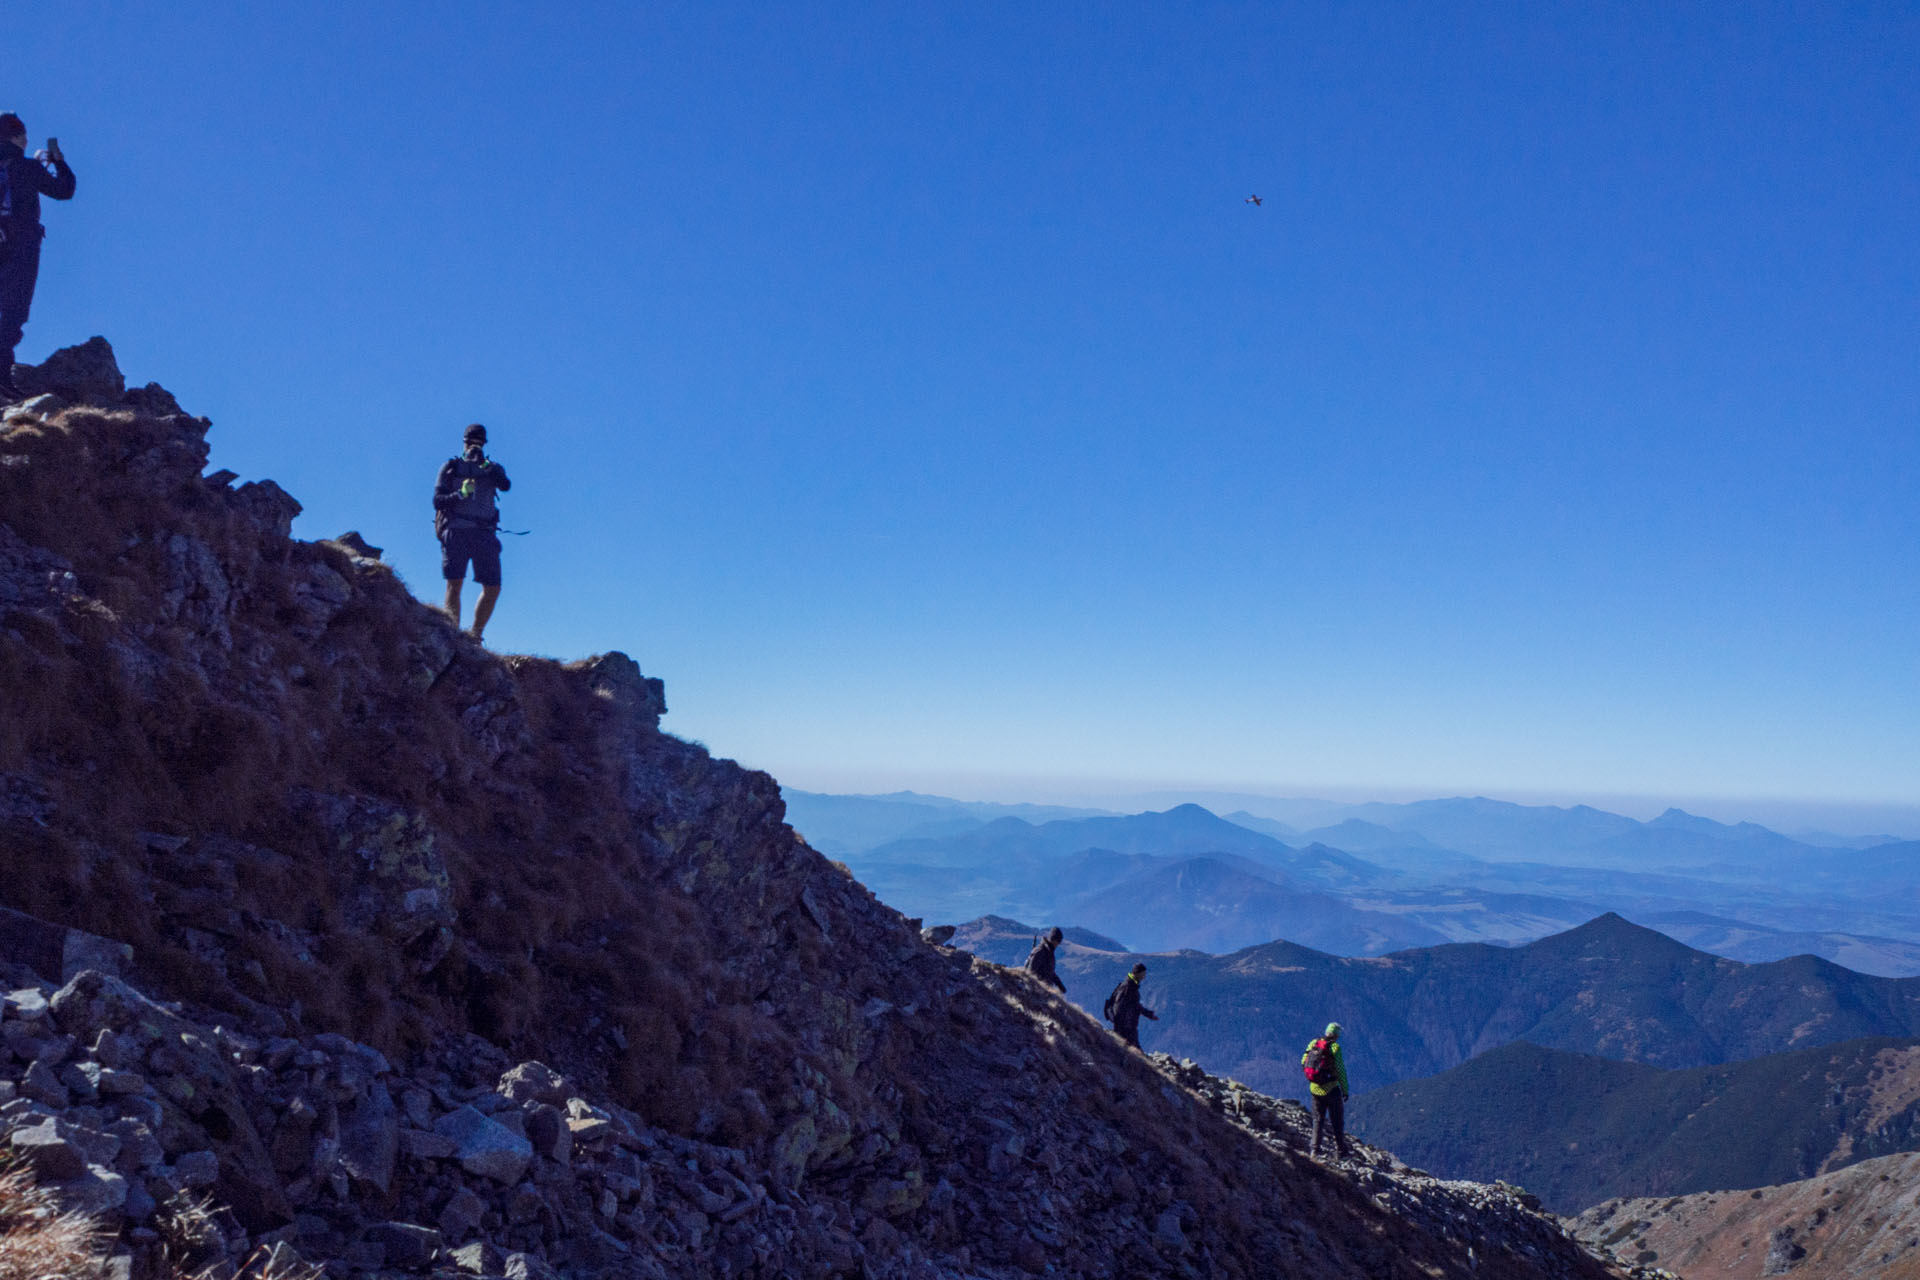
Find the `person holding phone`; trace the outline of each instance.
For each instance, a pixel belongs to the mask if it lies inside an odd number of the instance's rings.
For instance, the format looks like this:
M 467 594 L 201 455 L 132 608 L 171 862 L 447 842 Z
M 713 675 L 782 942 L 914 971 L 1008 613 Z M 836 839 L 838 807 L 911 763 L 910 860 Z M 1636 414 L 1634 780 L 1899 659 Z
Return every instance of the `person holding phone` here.
M 469 634 L 479 642 L 501 591 L 501 544 L 497 533 L 499 517 L 496 495 L 512 488 L 504 468 L 486 455 L 487 431 L 483 424 L 473 423 L 464 429 L 462 454 L 445 462 L 438 475 L 434 489 L 435 530 L 442 547 L 446 595 L 445 610 L 457 628 L 460 619 L 462 588 L 469 567 L 481 588 Z
M 48 138 L 43 152 L 29 157 L 26 126 L 16 113 L 0 114 L 0 403 L 22 398 L 12 378 L 15 351 L 27 323 L 37 284 L 44 230 L 40 218 L 41 196 L 57 200 L 71 199 L 77 185 L 56 138 Z

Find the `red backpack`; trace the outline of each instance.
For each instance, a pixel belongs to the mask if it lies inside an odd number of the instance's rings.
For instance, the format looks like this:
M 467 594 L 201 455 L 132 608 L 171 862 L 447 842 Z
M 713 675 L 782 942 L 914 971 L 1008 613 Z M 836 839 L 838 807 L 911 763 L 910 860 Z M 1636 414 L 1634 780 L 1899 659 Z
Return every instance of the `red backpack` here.
M 1333 1043 L 1325 1038 L 1314 1040 L 1307 1053 L 1303 1065 L 1305 1076 L 1310 1083 L 1325 1086 L 1336 1084 L 1338 1079 L 1338 1065 Z

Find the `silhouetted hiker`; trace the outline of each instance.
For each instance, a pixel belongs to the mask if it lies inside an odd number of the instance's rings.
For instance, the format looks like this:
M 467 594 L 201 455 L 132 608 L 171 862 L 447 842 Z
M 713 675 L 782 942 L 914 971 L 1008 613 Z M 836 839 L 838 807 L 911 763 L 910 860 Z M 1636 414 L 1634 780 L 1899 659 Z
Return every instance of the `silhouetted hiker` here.
M 436 532 L 442 545 L 447 614 L 459 625 L 463 584 L 470 562 L 474 579 L 481 587 L 469 634 L 480 640 L 501 591 L 501 570 L 496 493 L 508 491 L 512 485 L 503 467 L 485 456 L 486 428 L 477 422 L 464 429 L 462 455 L 445 463 L 438 474 L 433 499 Z
M 42 159 L 27 156 L 27 129 L 18 114 L 0 114 L 0 234 L 5 236 L 0 245 L 0 403 L 21 399 L 21 393 L 12 380 L 14 355 L 30 313 L 36 288 L 44 229 L 40 220 L 40 196 L 61 200 L 72 198 L 77 182 L 55 138 L 48 138 Z
M 1142 1006 L 1141 1000 L 1140 983 L 1146 971 L 1145 963 L 1137 963 L 1107 999 L 1103 1007 L 1103 1014 L 1112 1024 L 1114 1031 L 1122 1037 L 1129 1046 L 1139 1050 L 1138 1026 L 1141 1016 L 1157 1021 L 1157 1013 Z
M 1315 1157 L 1319 1154 L 1323 1129 L 1330 1119 L 1335 1148 L 1341 1157 L 1351 1156 L 1352 1149 L 1344 1131 L 1344 1104 L 1348 1095 L 1348 1079 L 1339 1040 L 1343 1028 L 1335 1021 L 1327 1025 L 1321 1038 L 1314 1040 L 1303 1054 L 1302 1063 L 1313 1099 L 1315 1115 L 1311 1152 Z
M 1055 951 L 1064 938 L 1063 931 L 1055 925 L 1045 937 L 1036 942 L 1024 966 L 1044 981 L 1064 992 L 1065 984 L 1057 975 Z

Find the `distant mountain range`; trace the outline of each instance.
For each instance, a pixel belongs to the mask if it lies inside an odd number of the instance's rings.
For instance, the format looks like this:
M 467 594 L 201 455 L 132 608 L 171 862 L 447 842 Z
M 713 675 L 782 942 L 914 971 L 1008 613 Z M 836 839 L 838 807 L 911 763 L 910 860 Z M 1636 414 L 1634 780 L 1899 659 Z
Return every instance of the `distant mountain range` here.
M 1605 1199 L 1749 1188 L 1805 1178 L 1865 1159 L 1920 1148 L 1920 1040 L 1869 1038 L 1706 1067 L 1670 1070 L 1513 1042 L 1433 1077 L 1402 1082 L 1365 1095 L 1351 1107 L 1352 1126 L 1364 1139 L 1445 1176 L 1522 1184 L 1557 1212 L 1572 1213 Z
M 1141 951 L 1196 949 L 1221 952 L 1281 939 L 1340 954 L 1368 955 L 1448 941 L 1524 942 L 1563 931 L 1609 909 L 1731 958 L 1760 962 L 1807 952 L 1888 977 L 1920 974 L 1920 844 L 1904 841 L 1860 850 L 1812 846 L 1749 823 L 1725 825 L 1674 809 L 1647 823 L 1594 809 L 1524 806 L 1482 799 L 1432 800 L 1403 805 L 1319 806 L 1298 816 L 1333 819 L 1305 827 L 1235 809 L 1226 820 L 1195 804 L 1134 816 L 952 801 L 910 793 L 863 798 L 788 791 L 789 817 L 809 840 L 842 860 L 882 898 L 908 914 L 950 922 L 991 914 L 1044 922 L 1068 921 L 1125 939 Z
M 1342 958 L 1283 941 L 1219 956 L 1190 952 L 1148 956 L 1147 1003 L 1163 1015 L 1142 1034 L 1147 1047 L 1197 1059 L 1264 1092 L 1295 1097 L 1300 1091 L 1299 1054 L 1329 1018 L 1350 1027 L 1349 1068 L 1356 1093 L 1440 1072 L 1513 1041 L 1671 1068 L 1703 1066 L 1870 1036 L 1920 1037 L 1920 980 L 1860 975 L 1810 955 L 1753 966 L 1705 954 L 1610 913 L 1572 930 L 1514 948 L 1456 943 L 1370 958 Z M 1073 948 L 1060 961 L 1072 999 L 1093 1010 L 1136 955 Z

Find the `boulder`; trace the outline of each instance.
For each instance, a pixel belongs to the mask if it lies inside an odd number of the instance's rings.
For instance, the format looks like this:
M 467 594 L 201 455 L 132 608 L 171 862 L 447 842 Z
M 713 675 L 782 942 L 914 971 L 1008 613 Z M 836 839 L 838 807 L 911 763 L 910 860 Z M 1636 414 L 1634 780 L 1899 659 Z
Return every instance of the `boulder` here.
M 573 1091 L 564 1077 L 559 1073 L 539 1062 L 525 1062 L 514 1067 L 502 1075 L 496 1088 L 497 1092 L 517 1103 L 540 1103 L 557 1107 L 564 1106 Z
M 72 401 L 119 402 L 126 393 L 125 381 L 110 343 L 104 337 L 96 335 L 81 344 L 57 350 L 38 366 L 16 366 L 14 378 L 20 389 L 30 395 L 52 393 Z
M 58 1183 L 81 1177 L 87 1172 L 88 1163 L 79 1146 L 70 1139 L 70 1135 L 62 1132 L 66 1127 L 63 1122 L 50 1117 L 38 1124 L 14 1130 L 10 1140 L 13 1153 L 31 1163 L 40 1181 Z
M 351 1177 L 376 1189 L 384 1196 L 390 1191 L 399 1149 L 398 1112 L 386 1087 L 375 1082 L 341 1121 L 339 1158 L 341 1165 Z
M 410 1269 L 422 1267 L 434 1261 L 443 1246 L 440 1233 L 431 1228 L 404 1222 L 390 1221 L 371 1226 L 365 1233 L 365 1238 L 382 1245 L 386 1266 Z
M 463 1106 L 436 1121 L 435 1132 L 454 1140 L 457 1145 L 455 1156 L 467 1172 L 509 1185 L 519 1182 L 532 1159 L 533 1149 L 528 1140 L 470 1106 Z
M 461 1186 L 449 1199 L 438 1218 L 438 1226 L 446 1239 L 463 1240 L 479 1228 L 486 1212 L 486 1203 L 470 1189 Z M 471 1247 L 456 1252 L 456 1261 L 463 1254 L 471 1253 Z M 498 1261 L 488 1270 L 498 1272 Z M 459 1262 L 461 1266 L 466 1267 L 465 1262 Z
M 0 908 L 0 960 L 22 965 L 41 975 L 56 976 L 64 983 L 88 968 L 118 975 L 130 965 L 133 956 L 132 947 L 84 931 L 68 928 L 8 908 Z M 37 991 L 30 992 L 44 1012 L 45 1002 Z M 26 992 L 13 992 L 8 996 L 8 1004 Z
M 100 1166 L 89 1166 L 76 1178 L 51 1187 L 57 1203 L 64 1209 L 97 1218 L 121 1212 L 130 1197 L 128 1179 L 110 1169 Z

